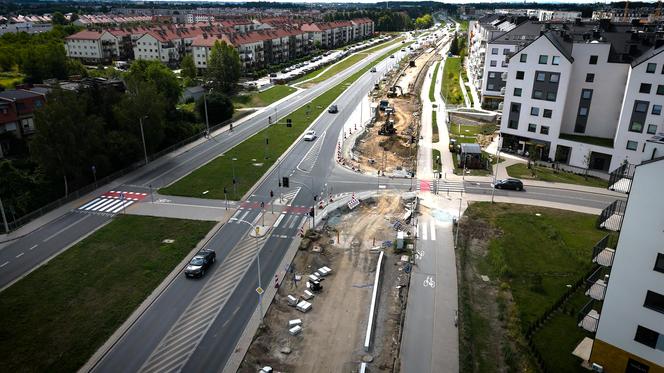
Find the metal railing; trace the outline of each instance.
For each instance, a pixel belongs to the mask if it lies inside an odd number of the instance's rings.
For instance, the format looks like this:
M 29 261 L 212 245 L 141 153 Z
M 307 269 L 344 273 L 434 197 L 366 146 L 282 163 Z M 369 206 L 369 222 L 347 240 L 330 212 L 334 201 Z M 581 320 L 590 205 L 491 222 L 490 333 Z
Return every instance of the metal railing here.
M 604 209 L 601 213 L 597 220 L 596 224 L 598 228 L 602 228 L 615 231 L 620 231 L 627 203 L 623 200 L 616 200 Z
M 585 304 L 579 312 L 577 316 L 577 322 L 580 327 L 592 333 L 596 333 L 600 317 L 600 313 L 599 310 L 596 310 L 598 301 L 592 299 L 587 303 Z M 593 313 L 590 311 L 595 311 L 596 315 Z
M 624 181 L 630 181 L 633 179 L 635 170 L 635 165 L 628 163 L 624 163 L 609 174 L 609 189 L 612 190 L 621 189 L 619 190 L 628 193 L 631 188 L 631 183 L 629 182 L 625 183 L 626 188 L 620 188 L 616 185 Z
M 597 264 L 607 267 L 611 267 L 613 263 L 614 253 L 608 253 L 604 250 L 611 249 L 615 249 L 615 238 L 612 236 L 607 234 L 606 236 L 601 239 L 593 246 L 592 253 L 592 261 Z
M 604 300 L 604 298 L 608 284 L 610 272 L 609 268 L 599 266 L 586 280 L 586 294 L 593 299 L 600 301 Z

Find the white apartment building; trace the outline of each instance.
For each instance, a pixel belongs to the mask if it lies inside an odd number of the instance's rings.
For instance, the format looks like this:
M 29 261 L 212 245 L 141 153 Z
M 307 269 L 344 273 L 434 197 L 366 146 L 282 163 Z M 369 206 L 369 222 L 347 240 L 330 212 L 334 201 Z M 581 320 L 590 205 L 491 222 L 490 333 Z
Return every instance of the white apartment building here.
M 573 21 L 582 17 L 581 12 L 571 11 L 562 11 L 538 10 L 538 21 L 544 22 L 545 21 Z
M 135 60 L 155 60 L 163 62 L 165 64 L 172 64 L 177 63 L 180 59 L 178 48 L 175 43 L 164 35 L 154 31 L 148 31 L 136 40 L 136 43 L 133 49 Z
M 65 49 L 67 57 L 77 58 L 90 63 L 97 63 L 108 62 L 120 55 L 120 46 L 118 38 L 108 31 L 101 32 L 93 31 L 84 31 L 65 37 Z
M 616 203 L 610 205 L 599 215 L 598 226 L 615 217 L 618 212 L 623 214 L 615 228 L 621 232 L 614 248 L 606 236 L 593 249 L 593 260 L 598 266 L 595 272 L 600 275 L 589 278 L 587 295 L 592 298 L 579 314 L 579 326 L 594 334 L 594 340 L 586 337 L 580 345 L 589 341 L 592 347 L 589 355 L 580 356 L 589 362 L 595 370 L 608 373 L 619 372 L 643 372 L 656 373 L 664 371 L 664 248 L 662 244 L 664 240 L 664 201 L 661 197 L 662 185 L 664 178 L 664 137 L 660 136 L 648 141 L 648 153 L 644 155 L 642 164 L 635 166 L 627 164 L 611 174 L 610 185 L 628 185 L 623 191 L 630 193 L 626 204 L 622 203 L 620 209 L 615 208 Z M 651 154 L 660 154 L 659 158 L 652 158 Z
M 645 141 L 662 130 L 662 107 L 664 103 L 664 49 L 653 47 L 656 34 L 633 31 L 630 26 L 611 26 L 604 24 L 605 32 L 596 24 L 577 24 L 542 29 L 535 40 L 524 45 L 518 44 L 515 53 L 508 55 L 509 62 L 504 79 L 504 99 L 501 132 L 504 136 L 504 146 L 522 153 L 536 151 L 538 159 L 549 160 L 578 167 L 607 172 L 616 168 L 625 162 L 636 163 L 641 162 Z

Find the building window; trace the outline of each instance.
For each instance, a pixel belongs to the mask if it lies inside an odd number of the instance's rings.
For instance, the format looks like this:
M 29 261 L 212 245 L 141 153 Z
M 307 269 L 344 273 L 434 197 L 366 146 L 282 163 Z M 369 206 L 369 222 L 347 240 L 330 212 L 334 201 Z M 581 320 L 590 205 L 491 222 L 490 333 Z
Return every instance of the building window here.
M 540 129 L 540 134 L 548 135 L 549 133 L 549 127 L 547 126 L 541 126 Z
M 537 126 L 537 125 L 533 123 L 529 123 L 528 128 L 528 132 L 536 132 Z
M 518 122 L 515 120 L 509 120 L 508 124 L 508 128 L 513 129 L 517 129 L 518 127 Z
M 589 64 L 594 65 L 596 65 L 598 60 L 598 56 L 596 55 L 591 55 L 589 59 Z
M 496 67 L 497 65 L 497 61 L 493 60 L 491 60 L 490 63 L 490 67 Z
M 540 55 L 539 58 L 539 64 L 547 64 L 548 60 L 548 56 L 546 55 Z
M 659 337 L 659 333 L 657 332 L 639 325 L 637 328 L 636 334 L 634 338 L 635 341 L 643 344 L 652 348 L 654 348 L 657 346 L 657 342 Z
M 521 97 L 522 93 L 522 89 L 520 88 L 514 88 L 514 96 L 519 97 Z
M 494 84 L 490 83 L 488 83 L 487 88 L 487 90 L 493 91 L 494 89 Z
M 534 116 L 538 116 L 539 114 L 539 108 L 537 107 L 531 107 L 530 115 Z
M 654 115 L 661 115 L 662 105 L 653 105 L 653 107 L 651 113 Z
M 552 116 L 552 110 L 548 109 L 544 109 L 543 112 L 543 117 L 546 118 L 551 118 Z
M 650 309 L 664 314 L 664 295 L 659 294 L 655 292 L 648 290 L 646 296 L 643 306 Z
M 664 273 L 664 254 L 660 253 L 658 253 L 657 256 L 653 270 L 656 271 L 663 273 Z
M 491 53 L 493 55 L 498 55 L 498 53 L 499 49 L 497 48 L 492 48 Z
M 545 98 L 549 101 L 555 101 L 557 97 L 555 92 L 547 92 L 547 97 Z
M 664 85 L 658 85 L 657 88 L 657 95 L 664 95 Z
M 637 121 L 632 121 L 629 127 L 629 131 L 634 132 L 642 133 L 643 129 L 643 123 L 641 123 Z
M 560 75 L 558 74 L 551 74 L 549 80 L 549 81 L 553 83 L 557 83 L 559 80 Z
M 642 93 L 649 94 L 651 90 L 652 85 L 647 83 L 641 83 L 639 91 L 639 93 Z
M 593 91 L 589 89 L 582 89 L 582 93 L 581 95 L 582 99 L 586 99 L 589 100 L 593 97 L 592 96 Z
M 580 107 L 579 110 L 578 115 L 581 116 L 587 116 L 588 112 L 588 108 L 586 107 Z
M 647 64 L 646 73 L 655 73 L 656 69 L 656 64 L 654 63 L 649 63 Z
M 543 72 L 538 72 L 536 76 L 536 80 L 539 81 L 545 81 L 545 76 L 547 75 Z
M 650 134 L 656 134 L 658 126 L 655 124 L 649 124 L 647 128 L 647 133 Z
M 553 56 L 552 59 L 552 65 L 559 65 L 560 63 L 560 56 Z
M 520 57 L 520 62 L 525 63 L 527 62 L 527 54 L 521 54 Z
M 517 71 L 516 74 L 516 79 L 519 80 L 523 80 L 524 78 L 524 73 L 525 75 L 524 71 Z
M 511 108 L 511 112 L 518 113 L 519 113 L 520 109 L 520 105 L 517 103 L 512 103 Z
M 495 78 L 495 74 L 497 73 L 493 72 L 489 72 L 489 78 L 493 78 L 491 79 Z
M 636 101 L 635 105 L 635 109 L 634 109 L 636 112 L 645 113 L 647 112 L 649 104 L 648 102 L 640 101 Z
M 628 140 L 626 145 L 626 149 L 629 150 L 636 151 L 638 147 L 638 142 L 630 140 Z

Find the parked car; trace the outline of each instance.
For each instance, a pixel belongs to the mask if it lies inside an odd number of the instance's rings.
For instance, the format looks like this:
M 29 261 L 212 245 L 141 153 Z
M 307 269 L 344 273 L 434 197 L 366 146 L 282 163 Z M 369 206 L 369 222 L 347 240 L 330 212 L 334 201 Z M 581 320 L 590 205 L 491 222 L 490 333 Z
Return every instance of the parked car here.
M 377 71 L 375 67 L 372 67 L 370 71 L 370 72 L 375 73 Z
M 185 277 L 203 277 L 208 268 L 216 261 L 216 255 L 215 251 L 207 249 L 199 251 L 190 261 L 185 270 Z
M 313 141 L 316 139 L 316 135 L 315 131 L 311 130 L 310 130 L 306 132 L 303 138 L 305 142 L 306 141 Z
M 338 113 L 338 106 L 336 105 L 331 105 L 328 110 L 328 113 L 332 113 L 333 114 Z
M 519 191 L 524 190 L 522 181 L 518 179 L 513 178 L 509 178 L 507 179 L 497 180 L 495 184 L 493 186 L 497 189 L 509 189 Z
M 395 58 L 395 56 L 393 55 L 391 55 L 390 58 Z

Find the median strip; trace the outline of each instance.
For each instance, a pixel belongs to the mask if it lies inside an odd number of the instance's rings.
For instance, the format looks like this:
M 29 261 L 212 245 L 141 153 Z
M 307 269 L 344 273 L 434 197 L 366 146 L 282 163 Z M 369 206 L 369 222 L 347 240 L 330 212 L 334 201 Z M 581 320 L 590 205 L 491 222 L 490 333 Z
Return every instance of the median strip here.
M 224 199 L 239 200 L 269 169 L 274 163 L 315 119 L 325 110 L 356 80 L 370 69 L 408 44 L 396 46 L 388 51 L 369 64 L 338 84 L 314 99 L 310 103 L 299 108 L 276 124 L 269 126 L 205 165 L 199 168 L 170 186 L 160 189 L 159 193 L 167 195 L 173 195 L 215 199 Z M 286 118 L 292 119 L 292 127 L 286 127 L 285 122 Z

